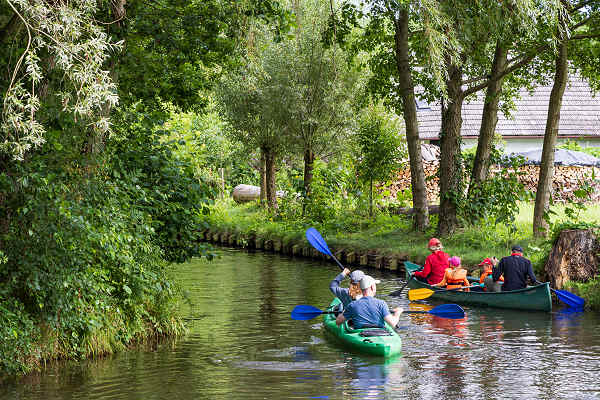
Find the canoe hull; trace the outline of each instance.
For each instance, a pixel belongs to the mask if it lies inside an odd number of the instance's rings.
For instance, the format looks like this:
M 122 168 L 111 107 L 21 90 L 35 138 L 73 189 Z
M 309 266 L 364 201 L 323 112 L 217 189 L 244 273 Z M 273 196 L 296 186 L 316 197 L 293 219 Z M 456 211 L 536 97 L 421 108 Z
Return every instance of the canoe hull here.
M 472 291 L 468 292 L 456 291 L 448 291 L 411 278 L 413 272 L 421 267 L 409 262 L 405 262 L 406 275 L 406 279 L 410 279 L 408 287 L 412 289 L 425 288 L 435 291 L 431 298 L 460 304 L 499 308 L 512 309 L 531 311 L 541 311 L 550 312 L 552 309 L 552 303 L 549 284 L 545 283 L 519 290 L 502 292 L 484 292 Z
M 386 336 L 363 337 L 360 334 L 364 329 L 350 329 L 346 322 L 338 327 L 335 321 L 336 318 L 334 314 L 323 314 L 325 328 L 330 333 L 339 341 L 350 348 L 360 353 L 378 356 L 387 357 L 394 356 L 401 353 L 401 338 L 388 324 L 385 329 L 392 335 Z M 332 310 L 340 304 L 340 300 L 335 298 L 331 303 L 327 310 Z

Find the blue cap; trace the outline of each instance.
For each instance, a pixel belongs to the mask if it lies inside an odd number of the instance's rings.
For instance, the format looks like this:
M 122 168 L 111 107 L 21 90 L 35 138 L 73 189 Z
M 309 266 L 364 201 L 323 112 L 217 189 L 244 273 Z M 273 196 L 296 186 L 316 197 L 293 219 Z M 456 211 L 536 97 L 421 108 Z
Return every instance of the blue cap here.
M 361 270 L 356 270 L 350 273 L 350 279 L 352 283 L 357 283 L 361 281 L 365 275 Z
M 524 253 L 523 252 L 523 248 L 519 245 L 514 245 L 511 250 L 514 252 Z

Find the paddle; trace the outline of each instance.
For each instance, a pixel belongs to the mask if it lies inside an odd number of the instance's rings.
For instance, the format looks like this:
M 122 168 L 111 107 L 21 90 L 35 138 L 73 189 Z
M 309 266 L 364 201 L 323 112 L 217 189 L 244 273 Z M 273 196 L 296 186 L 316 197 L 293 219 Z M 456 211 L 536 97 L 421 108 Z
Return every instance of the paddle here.
M 408 297 L 410 301 L 416 300 L 420 300 L 425 299 L 431 296 L 436 292 L 443 291 L 457 291 L 462 289 L 471 288 L 482 287 L 478 285 L 472 285 L 474 286 L 469 286 L 451 289 L 445 289 L 433 290 L 426 288 L 412 289 L 408 291 Z
M 311 227 L 306 231 L 305 235 L 309 243 L 316 249 L 320 252 L 333 258 L 333 259 L 338 265 L 342 271 L 345 270 L 343 266 L 331 252 L 326 243 L 319 232 L 315 228 Z
M 451 319 L 460 319 L 465 317 L 464 310 L 459 306 L 455 304 L 444 304 L 427 311 L 413 311 L 409 310 L 402 312 L 406 314 L 431 314 L 439 317 Z M 291 311 L 291 318 L 295 320 L 310 320 L 322 314 L 332 314 L 337 311 L 324 311 L 309 305 L 298 305 Z
M 551 286 L 550 289 L 553 293 L 555 293 L 558 299 L 570 307 L 577 308 L 583 308 L 585 303 L 584 299 L 572 293 L 565 290 L 561 290 L 553 289 Z M 537 284 L 544 284 L 538 281 Z

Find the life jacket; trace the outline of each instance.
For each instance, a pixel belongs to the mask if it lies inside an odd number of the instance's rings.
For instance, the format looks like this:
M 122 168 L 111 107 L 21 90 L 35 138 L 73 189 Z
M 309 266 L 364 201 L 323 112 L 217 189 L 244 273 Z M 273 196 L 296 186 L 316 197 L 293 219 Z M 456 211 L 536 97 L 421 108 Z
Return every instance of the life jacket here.
M 458 269 L 454 269 L 448 268 L 446 271 L 446 289 L 451 289 L 460 288 L 464 286 L 464 281 L 467 276 L 467 271 L 462 268 Z
M 492 275 L 493 271 L 492 266 L 488 266 L 483 272 L 480 277 L 480 283 L 484 283 L 485 278 L 489 275 Z M 498 280 L 504 282 L 504 279 L 502 275 Z

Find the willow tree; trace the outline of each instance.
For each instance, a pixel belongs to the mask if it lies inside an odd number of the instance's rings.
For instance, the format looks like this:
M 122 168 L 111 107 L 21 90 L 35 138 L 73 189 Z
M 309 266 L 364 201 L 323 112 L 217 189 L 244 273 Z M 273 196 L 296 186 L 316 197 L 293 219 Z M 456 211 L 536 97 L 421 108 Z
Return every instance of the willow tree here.
M 120 49 L 120 43 L 115 42 L 108 37 L 105 26 L 96 19 L 100 3 L 94 0 L 80 0 L 69 2 L 49 3 L 41 0 L 23 1 L 8 0 L 0 8 L 0 44 L 0 59 L 3 65 L 0 83 L 0 98 L 3 102 L 0 124 L 0 151 L 12 158 L 22 160 L 28 152 L 44 143 L 46 131 L 50 123 L 60 115 L 68 115 L 88 128 L 91 135 L 102 135 L 109 131 L 110 125 L 107 110 L 119 103 L 115 85 L 105 65 L 111 53 Z
M 290 39 L 268 44 L 270 49 L 264 53 L 265 61 L 265 72 L 269 74 L 270 80 L 266 89 L 272 97 L 278 101 L 278 130 L 288 136 L 302 154 L 304 165 L 303 185 L 306 198 L 310 197 L 315 157 L 334 153 L 347 136 L 352 118 L 352 105 L 356 91 L 357 76 L 345 59 L 343 50 L 322 41 L 330 9 L 317 0 L 294 1 L 294 7 L 296 18 L 296 27 L 290 31 Z
M 250 59 L 246 64 L 236 71 L 230 73 L 221 83 L 217 90 L 217 96 L 222 108 L 225 118 L 231 126 L 230 132 L 233 138 L 241 142 L 251 151 L 258 148 L 261 154 L 261 162 L 264 173 L 264 179 L 261 178 L 261 199 L 263 193 L 270 208 L 276 208 L 276 194 L 275 185 L 276 163 L 287 140 L 279 129 L 280 109 L 277 103 L 278 99 L 271 97 L 268 88 L 270 81 L 270 76 L 266 74 L 262 64 L 268 57 Z

